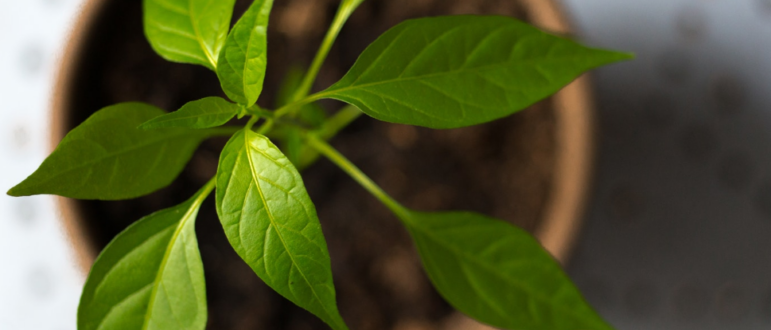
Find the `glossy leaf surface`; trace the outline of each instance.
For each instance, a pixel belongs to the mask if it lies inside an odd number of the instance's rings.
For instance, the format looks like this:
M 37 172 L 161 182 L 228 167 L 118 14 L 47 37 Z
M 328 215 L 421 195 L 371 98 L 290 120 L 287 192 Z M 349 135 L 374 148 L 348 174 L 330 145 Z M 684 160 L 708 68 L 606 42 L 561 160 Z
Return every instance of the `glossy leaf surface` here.
M 315 208 L 306 191 L 300 175 L 291 163 L 269 139 L 252 131 L 241 131 L 232 137 L 221 154 L 217 176 L 217 210 L 229 241 L 236 251 L 263 281 L 289 300 L 313 313 L 337 330 L 348 329 L 337 310 L 329 255 Z
M 218 62 L 218 57 L 227 37 L 235 0 L 143 0 L 145 34 L 153 49 L 160 55 L 169 61 L 202 65 L 214 70 Z
M 127 199 L 144 195 L 166 186 L 180 173 L 196 148 L 209 133 L 205 131 L 174 128 L 168 128 L 145 131 L 137 128 L 142 123 L 164 114 L 164 110 L 142 103 L 120 103 L 100 110 L 66 135 L 54 151 L 33 174 L 8 192 L 11 196 L 23 196 L 41 194 L 54 194 L 73 198 L 110 200 Z
M 204 329 L 207 321 L 207 311 L 204 272 L 195 232 L 195 219 L 201 203 L 214 187 L 210 184 L 190 200 L 180 205 L 157 212 L 141 219 L 117 236 L 102 252 L 93 266 L 85 285 L 78 310 L 78 330 L 105 329 Z
M 267 62 L 267 28 L 273 0 L 255 0 L 242 17 L 237 22 L 228 36 L 219 58 L 217 72 L 222 88 L 230 99 L 247 107 L 253 105 L 257 100 L 262 92 Z
M 407 211 L 401 217 L 414 240 L 430 279 L 444 298 L 460 311 L 482 322 L 496 327 L 515 330 L 607 330 L 611 329 L 587 304 L 556 261 L 528 233 L 505 222 L 478 214 L 465 212 L 439 213 L 426 213 Z
M 317 95 L 318 98 L 333 98 L 355 105 L 368 115 L 383 121 L 437 128 L 453 128 L 473 125 L 500 118 L 522 109 L 554 93 L 589 69 L 629 58 L 627 54 L 588 48 L 571 41 L 544 33 L 526 24 L 510 18 L 497 16 L 448 16 L 408 20 L 389 30 L 366 49 L 348 73 L 337 83 Z
M 220 126 L 226 123 L 240 112 L 243 107 L 218 97 L 208 97 L 198 100 L 189 102 L 178 110 L 152 119 L 140 125 L 140 129 L 152 129 L 168 127 L 203 128 L 208 128 Z

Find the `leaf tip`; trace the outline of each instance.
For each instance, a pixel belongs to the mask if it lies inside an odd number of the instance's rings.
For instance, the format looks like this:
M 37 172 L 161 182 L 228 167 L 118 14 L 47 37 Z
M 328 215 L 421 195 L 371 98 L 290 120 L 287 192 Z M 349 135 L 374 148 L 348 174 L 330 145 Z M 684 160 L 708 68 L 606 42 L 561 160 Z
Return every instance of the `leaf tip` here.
M 628 61 L 632 60 L 636 58 L 636 54 L 631 52 L 626 52 L 606 50 L 605 52 L 606 54 L 606 63 L 609 64 L 626 61 Z
M 617 52 L 617 54 L 621 60 L 632 60 L 636 59 L 636 54 L 632 52 Z
M 30 195 L 25 193 L 23 188 L 24 187 L 20 188 L 24 182 L 23 182 L 11 188 L 7 191 L 7 195 L 9 196 L 16 197 L 20 197 Z

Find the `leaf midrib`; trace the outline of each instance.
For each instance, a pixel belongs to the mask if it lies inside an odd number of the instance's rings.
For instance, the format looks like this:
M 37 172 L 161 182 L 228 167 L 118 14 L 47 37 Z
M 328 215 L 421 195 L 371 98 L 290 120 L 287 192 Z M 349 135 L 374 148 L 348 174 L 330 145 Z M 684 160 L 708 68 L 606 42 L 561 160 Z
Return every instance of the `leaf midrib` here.
M 321 92 L 315 95 L 313 99 L 319 99 L 328 97 L 328 95 L 338 94 L 350 90 L 363 89 L 368 87 L 398 82 L 418 80 L 422 80 L 430 78 L 456 74 L 467 72 L 479 72 L 497 69 L 502 66 L 507 67 L 508 65 L 517 66 L 534 66 L 534 64 L 545 64 L 554 61 L 559 61 L 563 62 L 572 60 L 576 60 L 575 56 L 570 58 L 551 58 L 547 60 L 531 59 L 532 60 L 518 61 L 513 64 L 511 60 L 503 62 L 482 66 L 473 67 L 469 68 L 463 67 L 453 70 L 404 78 L 395 78 L 357 85 L 352 85 L 345 87 L 333 89 L 329 89 Z
M 183 116 L 184 115 L 174 116 L 170 116 L 164 119 L 160 117 L 157 119 L 162 119 L 164 120 L 152 120 L 147 122 L 146 125 L 144 124 L 141 126 L 153 127 L 153 125 L 165 124 L 166 123 L 184 120 L 201 118 L 210 117 L 215 117 L 223 115 L 228 115 L 232 114 L 234 117 L 237 111 L 230 112 L 228 111 L 218 111 L 216 112 L 206 112 L 199 114 L 194 114 Z M 168 115 L 174 114 L 173 112 Z
M 148 307 L 146 311 L 142 330 L 146 330 L 149 325 L 150 317 L 154 308 L 158 288 L 162 282 L 163 275 L 166 269 L 166 265 L 176 242 L 179 236 L 187 223 L 200 205 L 203 200 L 202 196 L 209 195 L 207 194 L 202 194 L 192 201 L 190 206 L 185 213 L 180 219 L 179 223 L 167 245 L 166 250 L 157 274 L 156 278 L 153 283 L 153 287 L 149 301 Z
M 79 163 L 78 165 L 68 168 L 68 169 L 51 174 L 45 179 L 44 179 L 35 184 L 40 185 L 48 182 L 64 174 L 72 172 L 105 160 L 106 159 L 110 158 L 141 149 L 149 146 L 155 144 L 167 142 L 169 140 L 176 139 L 188 134 L 193 135 L 199 135 L 197 134 L 190 134 L 190 132 L 181 132 L 179 133 L 165 136 L 161 138 L 151 140 L 151 141 L 134 145 L 130 147 L 116 152 L 108 153 L 102 157 Z M 76 140 L 67 141 L 68 144 L 80 140 L 94 141 L 92 139 L 74 139 Z
M 334 319 L 333 315 L 327 309 L 324 303 L 319 296 L 314 287 L 307 278 L 302 270 L 298 267 L 294 257 L 285 240 L 274 218 L 271 210 L 268 204 L 261 187 L 259 181 L 260 176 L 254 166 L 253 159 L 249 150 L 251 147 L 248 136 L 249 131 L 244 133 L 244 148 L 242 152 L 246 153 L 253 181 L 258 190 L 260 197 L 272 226 L 276 228 L 276 232 L 287 254 L 292 262 L 293 267 L 296 269 L 308 286 L 319 304 L 328 316 Z
M 213 57 L 213 56 L 209 51 L 205 44 L 198 27 L 197 21 L 194 17 L 195 14 L 193 8 L 193 0 L 188 0 L 189 18 L 198 42 L 204 53 L 215 71 L 217 67 L 217 61 Z
M 531 296 L 555 309 L 564 311 L 573 316 L 590 324 L 597 323 L 589 319 L 588 319 L 583 315 L 575 313 L 572 309 L 562 306 L 564 305 L 550 303 L 550 300 L 546 297 L 535 291 L 530 290 L 528 285 L 524 285 L 515 278 L 510 277 L 496 268 L 477 260 L 472 256 L 464 252 L 451 244 L 443 244 L 443 241 L 432 234 L 432 231 L 418 225 L 415 225 L 420 221 L 416 221 L 409 216 L 409 220 L 405 221 L 411 227 L 420 230 L 422 234 L 447 250 L 487 270 L 492 274 L 509 282 L 514 286 L 525 292 L 530 292 Z

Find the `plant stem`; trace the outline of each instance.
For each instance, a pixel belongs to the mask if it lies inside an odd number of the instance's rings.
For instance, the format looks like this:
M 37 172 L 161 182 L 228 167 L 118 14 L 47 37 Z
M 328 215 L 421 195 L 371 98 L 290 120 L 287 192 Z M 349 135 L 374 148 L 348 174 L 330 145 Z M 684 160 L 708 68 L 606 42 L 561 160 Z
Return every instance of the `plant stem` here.
M 260 117 L 255 115 L 253 115 L 247 123 L 244 128 L 247 130 L 250 130 L 254 124 L 258 121 Z
M 319 137 L 328 140 L 335 136 L 339 131 L 346 127 L 352 122 L 363 114 L 363 112 L 353 105 L 348 105 L 340 110 L 326 121 L 318 132 Z
M 292 112 L 306 104 L 311 103 L 322 98 L 316 97 L 316 95 L 310 95 L 312 96 L 305 97 L 299 100 L 300 101 L 295 101 L 281 107 L 274 112 L 274 119 L 279 119 L 284 116 Z
M 356 106 L 349 105 L 340 110 L 332 117 L 325 121 L 321 128 L 314 132 L 320 139 L 329 140 L 338 134 L 342 129 L 346 127 L 363 113 Z M 300 161 L 297 165 L 298 170 L 302 170 L 313 164 L 317 160 L 320 155 L 319 152 L 312 148 L 306 146 L 303 147 L 301 152 Z
M 247 109 L 248 113 L 254 115 L 260 116 L 266 118 L 273 118 L 274 114 L 274 113 L 263 109 L 257 105 L 255 104 Z
M 195 199 L 194 205 L 199 205 L 203 203 L 203 202 L 215 187 L 216 185 L 216 176 L 210 179 L 205 185 L 201 191 L 200 195 Z
M 257 130 L 256 132 L 259 134 L 264 135 L 268 133 L 273 127 L 274 123 L 274 120 L 272 119 L 267 119 Z
M 335 149 L 320 138 L 312 134 L 306 134 L 307 143 L 313 148 L 333 162 L 373 195 L 400 218 L 403 219 L 407 218 L 409 211 L 386 193 L 373 181 L 357 167 Z
M 333 21 L 311 65 L 298 88 L 290 100 L 293 102 L 305 98 L 310 91 L 318 73 L 326 58 L 335 40 L 346 21 L 362 1 L 360 0 L 343 0 L 340 5 Z

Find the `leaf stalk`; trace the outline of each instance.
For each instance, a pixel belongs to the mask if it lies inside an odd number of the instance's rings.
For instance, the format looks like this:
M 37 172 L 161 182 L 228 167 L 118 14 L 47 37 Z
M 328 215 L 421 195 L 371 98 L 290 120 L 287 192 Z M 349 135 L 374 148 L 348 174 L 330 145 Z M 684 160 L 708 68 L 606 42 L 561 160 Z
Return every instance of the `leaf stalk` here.
M 356 181 L 393 212 L 402 220 L 408 217 L 409 211 L 389 195 L 371 179 L 356 166 L 334 148 L 314 134 L 307 134 L 305 137 L 308 144 L 310 146 L 333 162 Z
M 323 41 L 315 56 L 311 65 L 303 79 L 302 82 L 291 99 L 293 101 L 301 100 L 308 95 L 316 79 L 317 75 L 338 35 L 344 24 L 357 7 L 361 4 L 362 0 L 343 0 Z

